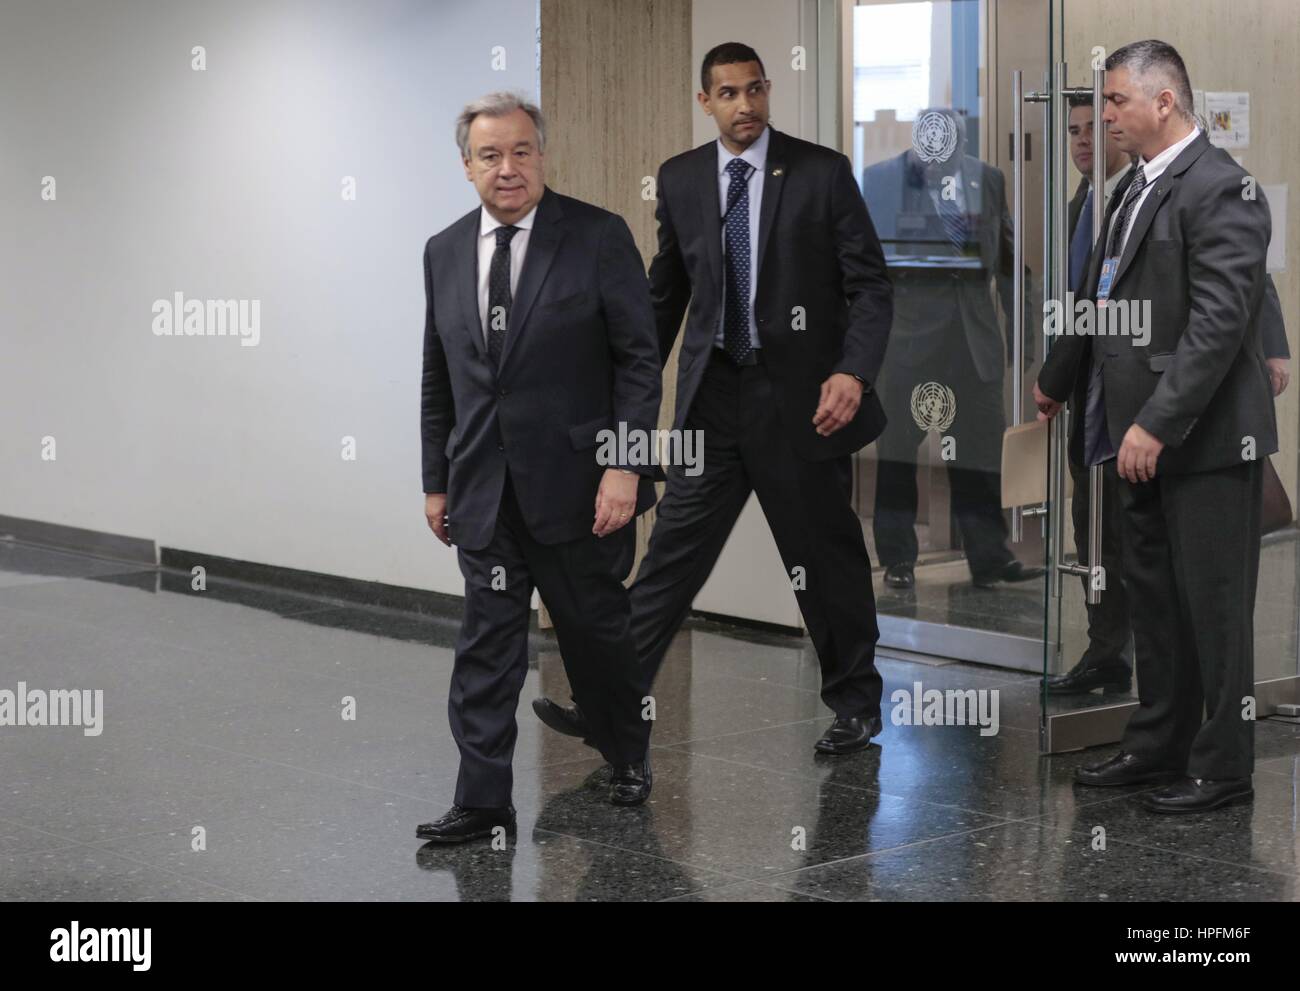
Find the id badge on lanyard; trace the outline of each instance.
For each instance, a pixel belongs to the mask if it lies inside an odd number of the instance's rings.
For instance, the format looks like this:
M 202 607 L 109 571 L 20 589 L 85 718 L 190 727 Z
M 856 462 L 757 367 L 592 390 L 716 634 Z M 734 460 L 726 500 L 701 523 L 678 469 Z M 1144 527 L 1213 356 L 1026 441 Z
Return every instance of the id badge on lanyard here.
M 1116 257 L 1111 257 L 1104 260 L 1099 279 L 1096 299 L 1097 305 L 1102 306 L 1108 301 L 1120 259 Z

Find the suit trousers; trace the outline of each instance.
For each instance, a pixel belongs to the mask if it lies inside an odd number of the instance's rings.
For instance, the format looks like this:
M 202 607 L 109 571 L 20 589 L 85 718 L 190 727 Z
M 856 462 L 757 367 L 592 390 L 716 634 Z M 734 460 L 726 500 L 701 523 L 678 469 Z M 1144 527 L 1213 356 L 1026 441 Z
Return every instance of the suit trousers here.
M 1116 660 L 1131 668 L 1129 602 L 1124 577 L 1121 533 L 1124 513 L 1120 503 L 1119 485 L 1126 484 L 1117 474 L 1115 460 L 1103 463 L 1101 563 L 1104 569 L 1105 585 L 1100 602 L 1086 606 L 1088 622 L 1088 646 L 1081 660 L 1091 666 Z M 1089 567 L 1088 550 L 1090 526 L 1089 471 L 1072 459 L 1067 459 L 1073 482 L 1072 516 L 1079 563 Z M 1091 579 L 1083 575 L 1082 584 L 1086 595 Z
M 972 576 L 992 575 L 1015 559 L 1008 545 L 1009 532 L 1001 506 L 1001 446 L 1005 423 L 1002 378 L 989 382 L 981 380 L 964 341 L 957 340 L 941 364 L 924 368 L 908 368 L 892 363 L 881 383 L 881 396 L 889 424 L 877 443 L 877 474 L 873 514 L 873 533 L 882 566 L 916 563 L 919 547 L 915 528 L 918 514 L 917 448 L 926 435 L 915 421 L 911 406 L 912 390 L 918 385 L 932 379 L 952 390 L 956 415 L 944 434 L 955 441 L 955 459 L 946 463 L 951 490 L 951 511 L 957 523 Z
M 796 454 L 786 435 L 777 391 L 764 365 L 738 366 L 715 348 L 686 419 L 685 429 L 703 431 L 703 472 L 691 477 L 680 464 L 667 466 L 667 483 L 645 557 L 631 590 L 633 625 L 648 692 L 670 643 L 715 564 L 751 492 L 755 492 L 773 534 L 819 660 L 822 674 L 821 698 L 839 716 L 879 716 L 883 683 L 874 663 L 875 644 L 879 638 L 869 556 L 858 517 L 851 506 L 851 457 L 809 462 Z
M 499 808 L 510 804 L 518 699 L 527 671 L 531 595 L 535 585 L 550 612 L 573 695 L 589 721 L 592 739 L 606 760 L 616 765 L 640 762 L 646 755 L 652 722 L 641 718 L 640 668 L 631 629 L 629 597 L 620 579 L 629 572 L 635 550 L 635 526 L 628 525 L 603 538 L 588 534 L 574 541 L 540 545 L 528 532 L 508 473 L 493 536 L 488 546 L 479 551 L 457 550 L 465 585 L 464 619 L 457 644 L 448 703 L 450 726 L 461 756 L 455 803 L 466 808 Z
M 1218 780 L 1250 776 L 1254 765 L 1254 721 L 1243 717 L 1244 699 L 1254 695 L 1253 622 L 1260 553 L 1262 494 L 1262 461 L 1252 460 L 1226 468 L 1194 473 L 1158 475 L 1148 483 L 1118 482 L 1124 512 L 1125 576 L 1131 601 L 1139 706 L 1125 729 L 1124 749 L 1162 766 L 1198 778 Z

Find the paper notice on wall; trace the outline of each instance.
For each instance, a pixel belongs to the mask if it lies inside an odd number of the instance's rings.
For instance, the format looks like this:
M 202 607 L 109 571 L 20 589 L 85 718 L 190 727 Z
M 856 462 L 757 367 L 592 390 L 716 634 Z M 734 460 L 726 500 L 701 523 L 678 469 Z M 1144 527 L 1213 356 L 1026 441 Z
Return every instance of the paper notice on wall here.
M 1262 183 L 1261 188 L 1270 208 L 1272 227 L 1272 232 L 1267 254 L 1266 269 L 1268 273 L 1281 272 L 1286 268 L 1287 212 L 1288 184 L 1267 185 Z
M 1225 148 L 1244 148 L 1250 145 L 1250 96 L 1248 92 L 1207 92 L 1205 94 L 1205 115 L 1209 125 L 1208 138 L 1214 146 Z

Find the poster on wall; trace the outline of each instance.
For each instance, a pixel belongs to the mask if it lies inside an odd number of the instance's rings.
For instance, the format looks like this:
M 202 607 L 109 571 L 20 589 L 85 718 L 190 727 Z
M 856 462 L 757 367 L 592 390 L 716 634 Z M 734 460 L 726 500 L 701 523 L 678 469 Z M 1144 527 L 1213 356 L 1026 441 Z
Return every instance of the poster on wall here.
M 1213 145 L 1223 148 L 1246 148 L 1250 143 L 1250 96 L 1248 92 L 1207 92 L 1205 94 L 1205 115 L 1209 125 L 1208 137 Z

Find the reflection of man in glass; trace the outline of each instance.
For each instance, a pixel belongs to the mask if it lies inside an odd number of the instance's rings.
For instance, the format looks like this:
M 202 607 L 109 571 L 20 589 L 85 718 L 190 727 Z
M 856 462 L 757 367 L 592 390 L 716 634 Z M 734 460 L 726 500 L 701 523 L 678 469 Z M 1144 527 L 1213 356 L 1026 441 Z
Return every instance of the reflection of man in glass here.
M 1004 430 L 1003 369 L 1011 363 L 1013 272 L 1012 231 L 1003 176 L 998 170 L 967 154 L 964 118 L 947 107 L 920 111 L 913 126 L 913 149 L 864 170 L 863 187 L 870 214 L 876 221 L 895 285 L 895 323 L 879 389 L 890 422 L 877 445 L 878 467 L 873 525 L 878 555 L 890 587 L 911 588 L 918 554 L 916 452 L 925 435 L 914 414 L 913 396 L 944 395 L 951 425 L 920 423 L 939 427 L 950 445 L 946 454 L 953 509 L 974 583 L 982 587 L 1040 577 L 1044 569 L 1024 567 L 1011 552 L 1001 504 L 1001 443 Z M 1025 367 L 1032 363 L 1032 324 L 1026 304 Z M 994 283 L 1002 305 L 1004 332 L 993 299 Z

